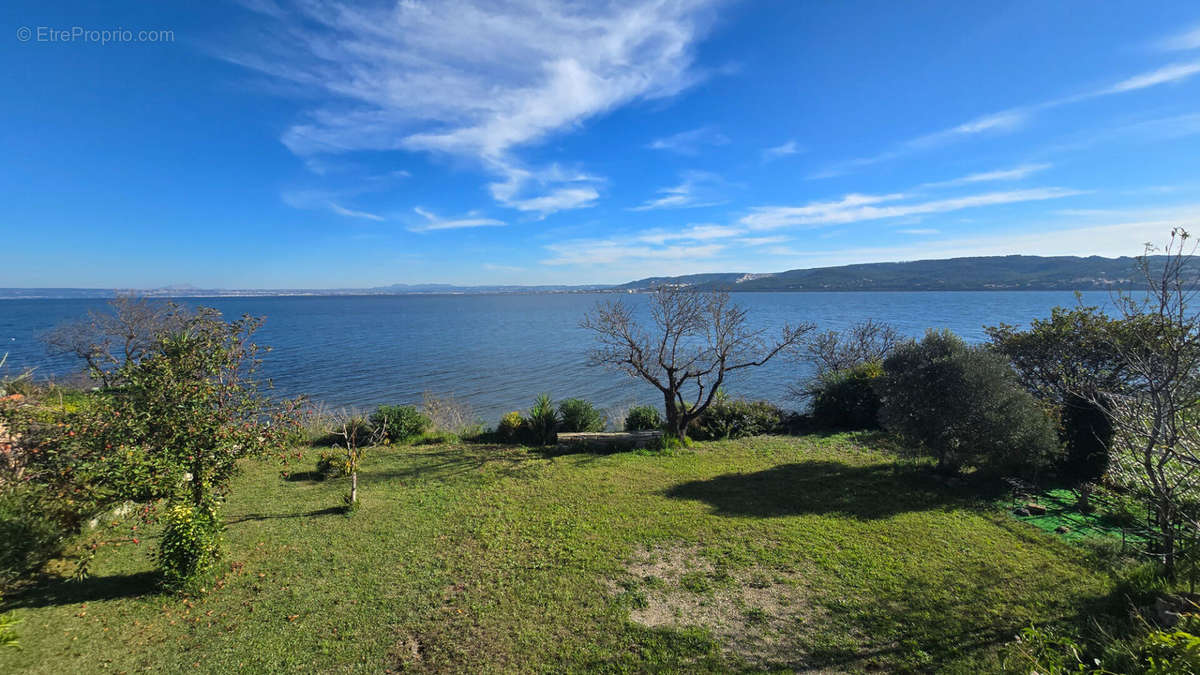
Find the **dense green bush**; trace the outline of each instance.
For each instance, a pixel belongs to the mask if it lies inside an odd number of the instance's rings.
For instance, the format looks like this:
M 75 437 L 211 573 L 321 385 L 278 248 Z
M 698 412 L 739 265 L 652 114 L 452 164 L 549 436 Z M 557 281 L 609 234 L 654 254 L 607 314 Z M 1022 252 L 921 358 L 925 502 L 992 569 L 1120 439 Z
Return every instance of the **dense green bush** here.
M 370 424 L 373 431 L 382 434 L 387 441 L 394 442 L 403 442 L 421 435 L 430 425 L 430 420 L 413 406 L 382 405 L 370 417 Z
M 559 419 L 558 413 L 553 404 L 549 394 L 540 394 L 530 410 L 526 422 L 530 442 L 540 445 L 548 445 L 555 443 Z
M 316 473 L 320 475 L 322 479 L 339 477 L 350 474 L 350 464 L 345 451 L 341 449 L 323 451 L 319 454 L 316 466 Z
M 606 423 L 605 417 L 588 401 L 578 398 L 570 398 L 562 401 L 558 407 L 558 413 L 559 423 L 558 430 L 562 432 L 599 432 L 604 430 Z
M 982 347 L 969 347 L 954 333 L 930 331 L 920 342 L 912 341 L 897 348 L 884 362 L 884 376 L 878 381 L 882 404 L 880 415 L 882 425 L 937 459 L 940 471 L 955 472 L 966 466 L 997 472 L 1015 472 L 1045 465 L 1058 451 L 1057 438 L 1050 418 L 1034 398 L 1017 383 L 1013 372 L 1004 358 Z
M 0 586 L 37 569 L 60 552 L 65 539 L 70 532 L 47 510 L 44 497 L 36 486 L 25 484 L 16 484 L 0 491 L 0 552 Z
M 625 431 L 636 431 L 657 430 L 662 428 L 663 424 L 663 419 L 657 408 L 650 406 L 636 406 L 630 409 L 625 419 L 624 426 Z
M 518 442 L 523 439 L 526 426 L 526 421 L 520 411 L 512 411 L 502 417 L 496 429 L 496 433 L 500 440 L 508 442 Z
M 1055 470 L 1058 478 L 1074 484 L 1098 481 L 1108 468 L 1108 450 L 1113 434 L 1111 422 L 1103 411 L 1089 399 L 1094 392 L 1128 393 L 1136 380 L 1124 355 L 1137 351 L 1137 321 L 1111 319 L 1096 307 L 1057 308 L 1046 318 L 1034 319 L 1026 330 L 1003 324 L 986 328 L 991 348 L 1009 359 L 1020 383 L 1036 397 L 1059 410 L 1060 439 L 1067 450 Z
M 766 401 L 751 401 L 740 399 L 730 399 L 720 394 L 717 399 L 707 408 L 695 424 L 691 434 L 696 440 L 708 440 L 745 437 L 780 432 L 786 412 Z
M 815 425 L 826 428 L 845 429 L 870 429 L 879 427 L 879 413 L 881 402 L 878 394 L 875 390 L 875 384 L 883 374 L 882 364 L 878 362 L 866 362 L 843 370 L 829 371 L 819 376 L 810 388 L 812 417 Z
M 180 503 L 169 507 L 163 517 L 163 532 L 156 555 L 156 561 L 162 574 L 162 581 L 165 587 L 172 590 L 187 590 L 206 579 L 215 567 L 220 551 L 220 523 L 213 513 L 202 508 L 197 508 L 189 504 Z

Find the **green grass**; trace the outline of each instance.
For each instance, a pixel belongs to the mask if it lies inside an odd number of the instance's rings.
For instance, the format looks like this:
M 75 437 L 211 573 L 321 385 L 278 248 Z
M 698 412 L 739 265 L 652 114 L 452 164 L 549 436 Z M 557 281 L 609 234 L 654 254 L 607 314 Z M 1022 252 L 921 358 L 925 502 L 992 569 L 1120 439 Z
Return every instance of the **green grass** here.
M 699 672 L 759 668 L 790 669 L 987 672 L 998 669 L 997 648 L 1030 623 L 1078 624 L 1085 609 L 1108 601 L 1113 582 L 1088 564 L 1082 551 L 1011 517 L 993 501 L 972 499 L 933 477 L 924 465 L 878 452 L 871 436 L 837 435 L 703 443 L 672 456 L 638 453 L 546 457 L 530 449 L 480 445 L 395 447 L 369 452 L 360 473 L 361 508 L 349 516 L 338 512 L 346 482 L 280 478 L 279 464 L 249 463 L 225 508 L 227 559 L 216 587 L 193 599 L 156 594 L 149 554 L 156 542 L 153 533 L 102 548 L 83 583 L 50 577 L 5 598 L 19 614 L 22 649 L 0 653 L 0 672 L 195 671 L 242 672 L 522 671 Z M 306 471 L 317 453 L 309 451 L 296 470 Z

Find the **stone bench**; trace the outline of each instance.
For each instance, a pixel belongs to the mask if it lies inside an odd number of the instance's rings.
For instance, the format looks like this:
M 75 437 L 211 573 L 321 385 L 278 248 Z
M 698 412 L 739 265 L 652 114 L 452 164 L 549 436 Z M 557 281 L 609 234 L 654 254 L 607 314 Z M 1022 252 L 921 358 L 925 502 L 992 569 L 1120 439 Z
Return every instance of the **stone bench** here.
M 565 449 L 588 450 L 609 450 L 643 448 L 657 444 L 662 437 L 662 431 L 652 430 L 650 431 L 620 432 L 584 432 L 562 433 L 557 434 L 558 446 Z

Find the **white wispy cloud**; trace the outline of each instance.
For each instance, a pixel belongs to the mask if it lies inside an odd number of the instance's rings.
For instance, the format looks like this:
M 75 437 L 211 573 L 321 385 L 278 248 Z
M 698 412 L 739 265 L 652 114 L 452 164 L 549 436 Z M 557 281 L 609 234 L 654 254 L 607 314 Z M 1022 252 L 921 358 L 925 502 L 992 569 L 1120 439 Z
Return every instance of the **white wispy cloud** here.
M 789 241 L 791 237 L 783 236 L 762 236 L 760 237 L 739 237 L 735 242 L 747 246 L 761 246 L 779 244 Z
M 1200 72 L 1200 61 L 1173 64 L 1123 80 L 1109 87 L 1096 92 L 1096 96 L 1129 92 L 1163 84 L 1178 82 L 1191 77 Z
M 317 189 L 289 189 L 282 191 L 280 197 L 284 203 L 293 208 L 305 210 L 325 210 L 342 216 L 377 221 L 385 221 L 384 217 L 367 211 L 357 210 L 345 207 L 337 201 L 366 191 L 361 189 L 346 191 L 336 191 Z
M 425 208 L 417 207 L 413 210 L 428 222 L 407 228 L 413 232 L 424 232 L 453 229 L 506 226 L 505 222 L 495 219 L 482 217 L 475 213 L 470 213 L 465 217 L 453 219 L 443 219 Z
M 678 154 L 692 156 L 699 154 L 704 147 L 724 145 L 730 142 L 728 138 L 711 126 L 705 126 L 654 140 L 645 147 L 652 149 L 673 152 Z
M 1166 65 L 1151 71 L 1132 76 L 1108 86 L 1083 93 L 1049 100 L 1038 103 L 984 115 L 946 129 L 910 139 L 876 155 L 836 162 L 808 176 L 815 179 L 840 176 L 865 167 L 903 157 L 919 151 L 927 150 L 983 134 L 1013 131 L 1022 127 L 1038 113 L 1046 110 L 1101 97 L 1127 93 L 1165 84 L 1181 82 L 1200 72 L 1200 60 Z
M 381 216 L 368 212 L 348 209 L 332 201 L 327 204 L 333 212 L 343 216 L 367 219 L 377 221 L 381 221 L 386 220 Z
M 927 236 L 939 234 L 941 230 L 930 228 L 913 228 L 911 229 L 901 229 L 896 231 L 902 234 L 917 236 Z
M 974 173 L 954 179 L 924 183 L 921 187 L 948 187 L 973 184 L 983 182 L 1021 180 L 1033 174 L 1046 170 L 1053 165 L 1047 163 L 1021 165 L 1013 168 Z
M 622 264 L 635 261 L 639 263 L 668 261 L 689 262 L 714 257 L 726 248 L 723 244 L 705 244 L 654 246 L 632 240 L 583 239 L 548 245 L 546 248 L 552 256 L 542 261 L 545 265 L 599 265 Z
M 661 195 L 629 210 L 635 211 L 705 207 L 722 203 L 725 199 L 722 193 L 726 185 L 721 177 L 713 173 L 701 171 L 687 171 L 682 176 L 682 182 L 678 185 L 662 188 L 656 192 Z
M 1029 119 L 1028 111 L 1015 109 L 982 116 L 940 131 L 934 132 L 910 139 L 891 149 L 872 156 L 836 162 L 808 176 L 815 179 L 840 176 L 865 167 L 899 158 L 918 151 L 930 149 L 951 143 L 955 141 L 980 134 L 1012 130 L 1018 128 Z
M 761 206 L 752 208 L 751 213 L 741 218 L 740 223 L 755 231 L 792 227 L 818 227 L 934 213 L 941 213 L 986 206 L 1061 198 L 1081 194 L 1081 191 L 1063 188 L 1048 187 L 1023 190 L 992 192 L 953 198 L 915 202 L 899 203 L 907 197 L 903 194 L 875 195 L 850 194 L 837 201 L 812 202 L 801 206 Z
M 1158 42 L 1156 46 L 1160 49 L 1170 51 L 1183 51 L 1196 49 L 1200 49 L 1200 26 L 1196 26 L 1184 32 L 1170 36 Z
M 377 150 L 427 151 L 473 158 L 507 184 L 524 169 L 513 155 L 518 148 L 575 128 L 589 119 L 634 101 L 672 96 L 700 79 L 693 67 L 693 45 L 706 32 L 716 0 L 619 0 L 607 3 L 552 3 L 541 0 L 425 2 L 409 0 L 388 5 L 362 5 L 345 2 L 297 2 L 262 13 L 273 21 L 266 38 L 224 56 L 306 93 L 317 102 L 281 138 L 290 150 L 302 156 Z M 545 195 L 512 196 L 514 208 L 544 213 L 594 202 L 578 187 L 549 184 Z
M 776 146 L 765 148 L 762 152 L 762 157 L 764 161 L 769 161 L 796 154 L 801 153 L 801 148 L 794 139 Z
M 707 223 L 690 225 L 680 230 L 671 231 L 667 230 L 649 230 L 632 237 L 634 241 L 656 244 L 662 244 L 668 241 L 679 241 L 683 240 L 704 241 L 733 237 L 745 233 L 745 228 L 741 227 Z

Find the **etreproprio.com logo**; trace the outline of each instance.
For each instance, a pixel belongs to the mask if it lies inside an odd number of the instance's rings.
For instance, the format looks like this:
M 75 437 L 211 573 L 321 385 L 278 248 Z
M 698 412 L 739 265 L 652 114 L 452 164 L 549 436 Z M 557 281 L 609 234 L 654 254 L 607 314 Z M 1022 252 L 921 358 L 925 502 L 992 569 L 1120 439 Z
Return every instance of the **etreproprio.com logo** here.
M 175 36 L 173 30 L 148 30 L 128 29 L 120 27 L 99 29 L 77 26 L 58 28 L 47 26 L 28 27 L 23 25 L 16 30 L 16 38 L 21 42 L 54 43 L 88 43 L 104 45 L 118 43 L 163 43 L 174 42 Z

